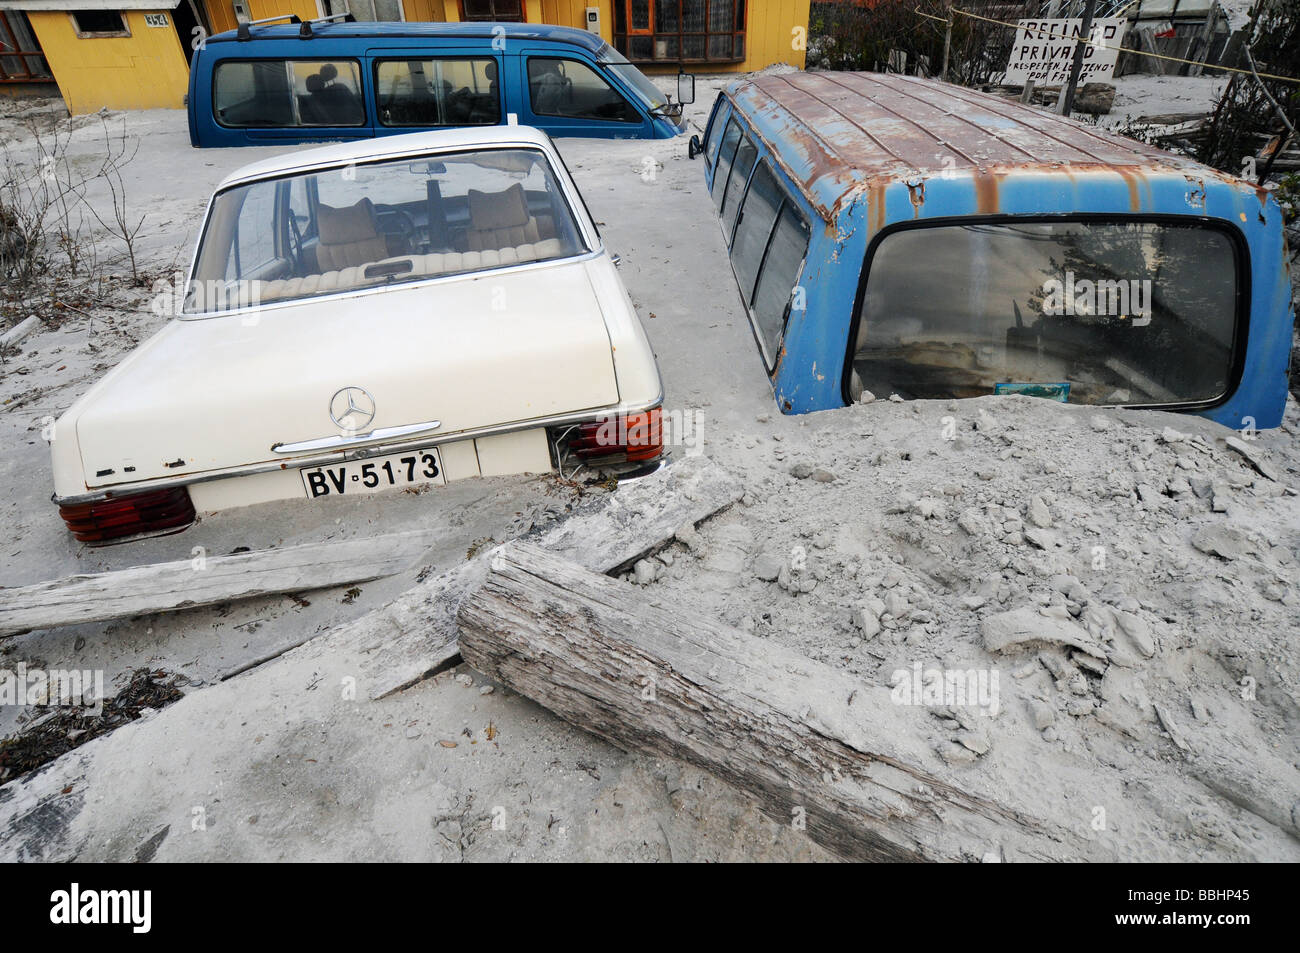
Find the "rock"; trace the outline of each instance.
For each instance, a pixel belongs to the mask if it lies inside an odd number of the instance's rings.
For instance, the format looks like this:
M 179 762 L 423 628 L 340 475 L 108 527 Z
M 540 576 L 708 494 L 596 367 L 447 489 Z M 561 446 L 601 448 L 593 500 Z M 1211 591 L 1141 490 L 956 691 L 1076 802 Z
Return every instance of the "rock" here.
M 1096 706 L 1094 700 L 1090 697 L 1086 698 L 1073 699 L 1067 703 L 1066 709 L 1068 714 L 1074 717 L 1083 717 L 1092 714 Z
M 810 464 L 800 462 L 793 465 L 790 469 L 790 475 L 798 479 L 807 479 L 813 475 L 814 469 Z
M 938 753 L 948 763 L 954 765 L 967 765 L 973 763 L 977 757 L 976 753 L 963 746 L 956 743 L 949 743 L 939 748 Z
M 1104 432 L 1112 428 L 1112 421 L 1108 418 L 1099 414 L 1095 414 L 1090 417 L 1089 423 L 1092 429 L 1097 432 Z
M 1046 550 L 1057 548 L 1060 544 L 1060 536 L 1052 530 L 1038 527 L 1033 527 L 1025 530 L 1023 534 L 1025 539 L 1039 549 Z
M 1167 710 L 1159 705 L 1155 705 L 1154 710 L 1157 718 L 1162 726 L 1169 735 L 1175 746 L 1184 751 L 1189 750 L 1189 746 Z
M 1037 730 L 1042 731 L 1055 723 L 1056 712 L 1054 708 L 1041 700 L 1033 699 L 1029 704 L 1031 717 Z
M 1067 645 L 1102 659 L 1106 658 L 1104 648 L 1088 634 L 1086 630 L 1072 620 L 1053 618 L 1041 614 L 1029 606 L 987 617 L 982 621 L 981 630 L 985 648 L 993 653 L 1019 649 L 1026 645 L 1044 643 L 1056 645 Z
M 870 640 L 880 633 L 882 627 L 878 614 L 868 607 L 863 607 L 856 610 L 853 615 L 854 624 L 861 632 L 864 640 Z
M 904 400 L 901 396 L 896 393 L 891 393 L 889 400 L 891 402 L 900 403 Z
M 1156 654 L 1156 644 L 1149 625 L 1142 617 L 1130 612 L 1117 609 L 1112 609 L 1112 614 L 1117 626 L 1141 654 L 1149 659 Z
M 1048 742 L 1055 742 L 1058 737 L 1057 729 L 1053 726 L 1050 726 L 1042 731 L 1042 738 Z
M 460 673 L 455 676 L 455 680 L 457 683 L 468 687 L 474 684 L 472 676 L 466 673 Z
M 654 563 L 645 559 L 641 559 L 636 562 L 633 568 L 633 579 L 636 584 L 643 586 L 648 585 L 656 579 L 658 574 L 658 566 Z
M 964 731 L 959 734 L 957 739 L 959 743 L 978 756 L 985 755 L 992 747 L 983 732 L 973 731 Z
M 814 481 L 822 483 L 831 483 L 835 481 L 836 477 L 834 473 L 824 469 L 819 468 L 812 471 L 811 477 Z
M 1087 82 L 1076 92 L 1072 105 L 1073 111 L 1094 115 L 1104 115 L 1110 112 L 1115 100 L 1116 88 L 1113 84 L 1098 82 Z
M 1052 520 L 1049 508 L 1043 500 L 1041 496 L 1035 495 L 1030 502 L 1028 515 L 1031 522 L 1036 526 L 1040 528 L 1046 528 L 1052 526 Z
M 1176 430 L 1167 426 L 1162 429 L 1161 438 L 1166 444 L 1174 444 L 1184 442 L 1187 438 L 1187 434 Z
M 873 403 L 876 399 L 875 395 L 870 391 L 864 389 L 859 396 L 858 402 L 862 404 L 868 404 Z
M 762 553 L 754 561 L 753 570 L 757 578 L 766 582 L 776 581 L 784 565 L 784 560 L 779 556 L 769 553 Z
M 1260 450 L 1243 440 L 1235 437 L 1230 437 L 1225 440 L 1226 446 L 1241 455 L 1256 470 L 1262 475 L 1275 482 L 1281 482 L 1283 478 L 1283 472 L 1274 464 L 1264 458 Z
M 946 504 L 942 501 L 929 496 L 925 496 L 915 502 L 914 508 L 924 519 L 932 518 L 941 519 L 945 517 L 947 512 Z
M 1233 527 L 1218 524 L 1202 526 L 1192 537 L 1191 541 L 1193 546 L 1203 553 L 1216 556 L 1226 560 L 1232 560 L 1254 551 L 1254 547 L 1243 532 Z
M 495 686 L 491 685 L 482 685 L 479 690 L 479 694 L 482 696 L 487 696 L 493 694 L 495 691 Z
M 957 520 L 958 526 L 971 536 L 981 536 L 987 532 L 988 527 L 976 508 L 968 508 L 961 513 Z

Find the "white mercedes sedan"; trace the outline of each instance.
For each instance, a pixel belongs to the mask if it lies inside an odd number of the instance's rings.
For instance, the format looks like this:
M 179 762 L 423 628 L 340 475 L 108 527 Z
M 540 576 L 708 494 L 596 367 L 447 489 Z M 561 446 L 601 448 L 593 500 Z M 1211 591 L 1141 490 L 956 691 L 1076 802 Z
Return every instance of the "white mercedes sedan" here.
M 222 182 L 209 204 L 179 315 L 91 388 L 55 425 L 52 449 L 54 500 L 75 539 L 96 543 L 181 530 L 199 513 L 281 499 L 320 500 L 478 476 L 610 468 L 627 475 L 657 467 L 662 459 L 661 379 L 649 342 L 599 233 L 550 138 L 534 128 L 509 126 L 424 133 L 302 151 L 245 167 Z

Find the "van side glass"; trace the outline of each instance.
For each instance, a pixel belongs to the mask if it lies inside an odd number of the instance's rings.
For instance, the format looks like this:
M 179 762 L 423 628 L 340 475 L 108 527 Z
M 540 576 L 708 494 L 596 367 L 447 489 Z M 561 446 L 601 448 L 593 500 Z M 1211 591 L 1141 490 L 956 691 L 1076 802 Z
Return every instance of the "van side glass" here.
M 213 108 L 219 124 L 236 127 L 359 126 L 366 124 L 361 90 L 359 62 L 352 60 L 257 60 L 220 62 L 214 73 Z
M 712 197 L 715 203 L 720 207 L 724 196 L 730 171 L 740 139 L 740 127 L 733 117 L 729 122 L 722 138 L 719 158 L 712 182 Z
M 1203 226 L 1146 222 L 1062 222 L 978 223 L 908 228 L 886 235 L 871 257 L 851 363 L 864 387 L 876 393 L 940 399 L 998 393 L 1031 393 L 1081 404 L 1158 405 L 1207 402 L 1223 397 L 1231 385 L 1238 325 L 1238 289 L 1235 245 L 1223 231 Z M 1042 387 L 1056 388 L 1060 394 L 1042 393 Z
M 529 57 L 527 68 L 531 109 L 535 115 L 591 120 L 633 123 L 640 123 L 642 118 L 635 108 L 602 77 L 585 63 L 574 59 L 543 57 Z
M 441 57 L 430 59 L 402 60 L 381 60 L 376 64 L 375 73 L 379 122 L 386 126 L 404 126 L 427 127 L 449 125 L 493 125 L 501 122 L 501 104 L 497 61 L 492 58 L 466 58 Z
M 741 141 L 732 164 L 720 210 L 723 231 L 729 246 L 733 240 L 733 234 L 741 201 L 748 181 L 757 157 L 757 149 L 750 137 L 744 136 Z

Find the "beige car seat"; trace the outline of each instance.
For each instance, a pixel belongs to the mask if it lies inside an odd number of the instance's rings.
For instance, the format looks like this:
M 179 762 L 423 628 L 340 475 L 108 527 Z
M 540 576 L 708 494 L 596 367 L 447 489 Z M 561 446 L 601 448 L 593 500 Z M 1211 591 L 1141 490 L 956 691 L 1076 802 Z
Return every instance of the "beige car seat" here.
M 541 236 L 537 219 L 530 214 L 525 193 L 521 184 L 517 183 L 505 191 L 490 193 L 470 189 L 468 193 L 471 225 L 466 237 L 467 251 L 482 251 L 508 248 L 538 242 Z
M 318 208 L 318 223 L 319 243 L 317 249 L 317 259 L 321 272 L 336 271 L 386 259 L 389 254 L 386 241 L 379 229 L 378 220 L 373 204 L 369 198 L 363 198 L 352 206 L 344 208 L 335 208 L 322 204 Z

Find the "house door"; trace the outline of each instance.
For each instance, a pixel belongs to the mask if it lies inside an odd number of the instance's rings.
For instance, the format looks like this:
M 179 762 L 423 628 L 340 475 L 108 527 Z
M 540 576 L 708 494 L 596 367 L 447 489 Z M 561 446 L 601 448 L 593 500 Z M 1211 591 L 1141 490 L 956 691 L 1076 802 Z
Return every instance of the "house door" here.
M 211 31 L 193 0 L 182 0 L 172 12 L 171 19 L 187 63 L 192 61 L 195 43 L 198 37 L 209 35 Z M 202 32 L 196 34 L 196 28 L 202 28 Z

